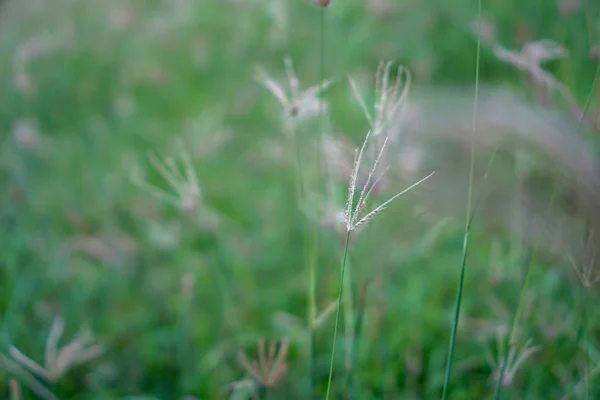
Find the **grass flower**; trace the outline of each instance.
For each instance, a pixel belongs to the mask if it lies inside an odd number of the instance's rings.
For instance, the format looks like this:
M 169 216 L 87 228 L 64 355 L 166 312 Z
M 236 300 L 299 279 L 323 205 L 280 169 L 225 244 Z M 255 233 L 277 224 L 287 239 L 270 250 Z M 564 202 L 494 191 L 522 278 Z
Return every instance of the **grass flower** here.
M 366 223 L 382 211 L 394 200 L 401 195 L 407 192 L 433 175 L 433 173 L 404 190 L 398 193 L 371 210 L 367 211 L 367 203 L 372 194 L 378 189 L 389 168 L 386 161 L 386 152 L 390 137 L 390 127 L 393 122 L 397 122 L 403 106 L 406 102 L 410 85 L 410 73 L 404 66 L 400 66 L 397 71 L 397 76 L 393 84 L 390 78 L 392 62 L 383 63 L 379 64 L 376 76 L 375 93 L 376 99 L 372 112 L 368 107 L 355 81 L 350 76 L 349 79 L 353 92 L 369 123 L 370 129 L 367 134 L 360 149 L 355 150 L 355 156 L 352 170 L 349 174 L 348 196 L 343 216 L 346 231 L 349 232 Z M 368 152 L 372 161 L 371 169 L 365 177 L 359 177 L 360 167 Z M 329 140 L 329 146 L 324 146 L 324 148 L 336 153 L 336 159 L 340 159 L 339 153 L 342 145 Z M 358 201 L 354 202 L 359 181 L 363 181 Z M 327 154 L 328 159 L 331 154 Z
M 362 225 L 367 223 L 380 213 L 392 202 L 399 197 L 420 184 L 432 176 L 434 172 L 388 199 L 370 211 L 366 211 L 367 202 L 370 197 L 373 190 L 387 169 L 375 177 L 381 158 L 387 143 L 387 137 L 384 139 L 383 144 L 375 160 L 369 173 L 364 186 L 360 189 L 360 193 L 357 203 L 354 199 L 357 192 L 357 178 L 365 148 L 371 135 L 371 131 L 369 131 L 366 136 L 362 146 L 357 152 L 354 165 L 354 169 L 350 178 L 348 193 L 344 215 L 344 220 L 346 231 L 346 237 L 343 260 L 341 269 L 340 286 L 338 297 L 338 305 L 334 329 L 334 335 L 328 386 L 326 400 L 330 397 L 331 381 L 333 373 L 333 363 L 334 359 L 340 311 L 342 303 L 345 271 L 351 232 L 355 230 Z
M 319 84 L 312 86 L 305 90 L 301 90 L 299 80 L 296 75 L 291 58 L 286 57 L 284 61 L 286 70 L 287 82 L 289 86 L 289 92 L 277 81 L 269 75 L 266 71 L 259 67 L 256 70 L 255 79 L 271 93 L 279 102 L 283 107 L 284 118 L 288 121 L 299 121 L 318 117 L 322 111 L 326 110 L 326 106 L 320 98 L 320 94 L 332 85 L 332 80 L 325 80 Z
M 373 190 L 384 175 L 387 170 L 387 167 L 379 176 L 375 177 L 380 160 L 385 150 L 389 138 L 385 138 L 377 156 L 369 173 L 366 182 L 362 188 L 357 202 L 354 201 L 357 185 L 357 179 L 364 151 L 371 134 L 370 130 L 366 136 L 362 146 L 358 152 L 355 160 L 354 169 L 350 179 L 348 194 L 344 217 L 347 232 L 351 232 L 361 225 L 366 223 L 379 214 L 393 201 L 410 190 L 422 183 L 434 174 L 433 172 L 424 178 L 391 197 L 370 211 L 365 211 L 367 202 Z
M 587 290 L 600 280 L 600 276 L 595 269 L 596 261 L 596 249 L 594 245 L 594 232 L 591 230 L 584 241 L 585 242 L 582 249 L 582 253 L 586 259 L 585 261 L 579 262 L 572 257 L 568 256 L 569 263 L 573 268 L 585 289 Z
M 369 123 L 371 134 L 375 140 L 372 142 L 367 151 L 371 158 L 375 158 L 382 155 L 381 151 L 386 145 L 387 139 L 395 139 L 395 133 L 397 133 L 398 125 L 406 104 L 411 81 L 411 76 L 408 69 L 403 66 L 398 66 L 396 80 L 391 80 L 391 69 L 394 63 L 390 62 L 385 63 L 381 62 L 376 73 L 375 92 L 376 100 L 372 111 L 367 106 L 356 82 L 350 76 L 349 79 L 353 93 Z M 392 125 L 397 131 L 392 131 Z
M 376 100 L 373 111 L 369 110 L 359 89 L 355 81 L 350 76 L 349 80 L 356 99 L 359 103 L 371 127 L 374 132 L 374 136 L 378 136 L 388 128 L 390 123 L 394 121 L 402 106 L 406 103 L 411 81 L 411 76 L 409 70 L 402 65 L 398 67 L 396 79 L 392 83 L 390 79 L 393 62 L 389 61 L 385 63 L 380 63 L 376 74 L 375 93 Z
M 324 8 L 328 7 L 331 3 L 331 0 L 312 0 L 312 1 L 316 6 L 320 8 Z
M 92 360 L 100 356 L 104 351 L 104 346 L 98 344 L 94 344 L 94 336 L 88 329 L 81 330 L 68 344 L 59 349 L 59 342 L 62 336 L 64 329 L 64 323 L 63 319 L 58 317 L 54 321 L 47 339 L 45 349 L 45 361 L 43 366 L 39 364 L 19 350 L 16 346 L 10 346 L 9 351 L 14 360 L 31 372 L 45 379 L 50 382 L 54 382 L 58 380 L 74 367 Z
M 406 97 L 407 85 L 399 97 L 399 90 L 400 86 L 399 79 L 391 89 L 388 86 L 389 62 L 381 74 L 381 64 L 378 74 L 378 79 L 383 76 L 381 83 L 376 83 L 376 88 L 379 98 L 375 106 L 375 117 L 372 116 L 354 84 L 353 87 L 357 98 L 372 128 L 367 133 L 360 149 L 355 151 L 354 167 L 349 180 L 348 191 L 344 216 L 346 235 L 341 271 L 337 310 L 334 328 L 333 343 L 326 399 L 330 396 L 338 328 L 343 295 L 345 273 L 351 232 L 370 221 L 396 199 L 423 182 L 433 175 L 433 172 L 424 178 L 368 211 L 367 204 L 373 191 L 387 171 L 387 165 L 379 172 L 382 158 L 385 152 L 389 137 L 386 129 L 396 114 L 397 110 Z M 374 152 L 375 156 L 372 165 L 356 202 L 358 176 L 365 151 L 372 135 L 382 139 L 379 148 Z
M 289 349 L 289 342 L 285 338 L 277 350 L 277 341 L 270 341 L 269 346 L 267 351 L 264 339 L 259 340 L 257 349 L 258 355 L 258 360 L 249 361 L 245 353 L 240 351 L 238 354 L 238 360 L 242 368 L 251 376 L 252 380 L 262 388 L 272 389 L 279 385 L 287 373 L 288 368 L 287 357 Z M 247 380 L 235 383 L 234 386 L 238 385 L 242 382 L 247 382 Z
M 568 104 L 571 109 L 572 114 L 579 120 L 585 123 L 588 128 L 592 129 L 596 128 L 595 124 L 586 117 L 584 111 L 566 85 L 551 74 L 542 68 L 542 64 L 550 61 L 562 59 L 568 57 L 568 51 L 553 40 L 546 39 L 533 42 L 526 43 L 523 47 L 520 52 L 508 49 L 497 44 L 493 44 L 493 50 L 495 55 L 499 60 L 511 65 L 530 76 L 533 82 L 534 89 L 543 105 L 549 106 L 551 102 L 550 96 L 553 91 L 557 91 L 560 95 Z
M 497 381 L 499 378 L 503 369 L 503 363 L 506 363 L 502 377 L 501 385 L 504 387 L 509 387 L 513 385 L 517 373 L 519 369 L 525 362 L 525 361 L 542 348 L 539 346 L 532 346 L 532 340 L 528 339 L 523 346 L 519 347 L 515 345 L 509 346 L 508 354 L 505 353 L 504 339 L 501 335 L 497 335 L 497 357 L 494 358 L 490 349 L 486 347 L 484 353 L 486 359 L 493 371 L 494 380 Z
M 156 187 L 144 180 L 138 169 L 134 172 L 132 179 L 136 184 L 147 191 L 152 195 L 165 202 L 171 204 L 188 212 L 196 210 L 200 207 L 202 202 L 201 195 L 201 190 L 197 176 L 190 155 L 184 146 L 182 142 L 178 142 L 178 155 L 176 159 L 171 156 L 160 159 L 155 153 L 149 153 L 148 157 L 151 164 L 166 182 L 170 188 L 175 193 L 170 193 Z
M 564 58 L 568 56 L 567 50 L 552 40 L 539 40 L 541 41 L 530 42 L 525 44 L 520 52 L 509 50 L 499 45 L 494 45 L 494 54 L 500 60 L 530 74 L 534 81 L 544 84 L 549 88 L 556 88 L 561 89 L 565 87 L 551 74 L 543 69 L 541 65 L 546 62 Z

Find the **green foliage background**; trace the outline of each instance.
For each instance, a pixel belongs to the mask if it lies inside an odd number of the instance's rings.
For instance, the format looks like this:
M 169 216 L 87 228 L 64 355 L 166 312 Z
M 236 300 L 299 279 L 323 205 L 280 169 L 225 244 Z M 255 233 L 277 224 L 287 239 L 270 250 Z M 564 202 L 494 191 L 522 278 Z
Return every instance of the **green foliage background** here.
M 247 377 L 235 356 L 240 348 L 255 357 L 256 339 L 290 337 L 289 372 L 269 398 L 308 398 L 305 336 L 307 262 L 302 239 L 313 226 L 295 206 L 293 164 L 278 162 L 276 144 L 282 140 L 281 111 L 274 99 L 252 78 L 257 64 L 283 79 L 283 57 L 291 56 L 304 87 L 320 81 L 321 11 L 307 0 L 218 1 L 214 0 L 129 1 L 15 0 L 0 5 L 0 243 L 0 350 L 6 355 L 11 344 L 41 363 L 48 330 L 55 315 L 65 316 L 67 339 L 86 323 L 108 348 L 102 357 L 76 369 L 48 387 L 61 399 L 105 399 L 144 395 L 159 399 L 179 399 L 188 394 L 202 399 L 229 398 L 228 384 Z M 441 391 L 462 245 L 462 221 L 415 218 L 416 206 L 409 195 L 391 207 L 353 248 L 351 262 L 354 282 L 370 281 L 358 366 L 360 399 L 436 399 Z M 356 139 L 365 135 L 366 122 L 344 82 L 346 72 L 372 77 L 381 58 L 405 65 L 413 72 L 415 85 L 474 83 L 476 41 L 471 29 L 478 5 L 472 0 L 391 1 L 385 13 L 372 10 L 382 1 L 335 0 L 325 13 L 325 75 L 339 80 L 327 95 L 335 132 Z M 505 398 L 562 398 L 581 380 L 578 344 L 579 284 L 564 266 L 536 258 L 522 333 L 542 348 L 520 368 Z M 518 300 L 522 266 L 510 254 L 511 237 L 475 226 L 451 399 L 475 399 L 491 397 L 491 370 L 484 356 L 485 344 L 495 350 L 492 338 L 481 345 L 482 322 L 508 324 Z M 597 65 L 588 55 L 599 34 L 598 7 L 592 0 L 569 16 L 562 15 L 556 0 L 483 0 L 484 16 L 496 26 L 500 44 L 518 49 L 524 42 L 551 37 L 570 50 L 569 57 L 549 67 L 584 101 L 592 84 Z M 144 158 L 147 150 L 169 152 L 181 136 L 193 155 L 206 211 L 221 217 L 217 227 L 206 214 L 190 216 L 154 198 L 131 182 L 135 167 L 149 170 L 151 182 L 166 187 Z M 324 230 L 320 236 L 318 292 L 320 310 L 335 300 L 341 247 L 335 235 Z M 522 87 L 518 74 L 484 48 L 481 59 L 482 82 Z M 331 346 L 332 318 L 328 318 L 318 332 L 319 393 L 324 394 Z M 42 133 L 40 147 L 22 149 L 13 133 L 25 122 Z M 597 312 L 591 309 L 591 367 L 600 368 Z M 32 90 L 22 90 L 15 61 L 29 50 L 35 55 L 26 63 Z M 0 394 L 7 399 L 10 372 L 0 370 Z M 340 351 L 335 370 L 344 371 L 344 351 Z M 23 384 L 24 398 L 34 397 Z M 501 247 L 492 253 L 492 241 Z

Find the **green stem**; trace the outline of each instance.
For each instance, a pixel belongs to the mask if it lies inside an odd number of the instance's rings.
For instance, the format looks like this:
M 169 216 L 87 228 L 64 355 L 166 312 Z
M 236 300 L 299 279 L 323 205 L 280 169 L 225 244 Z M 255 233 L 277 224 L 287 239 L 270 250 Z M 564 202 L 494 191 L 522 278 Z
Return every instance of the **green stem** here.
M 475 155 L 475 140 L 477 117 L 479 78 L 480 69 L 481 31 L 482 0 L 478 0 L 478 35 L 476 57 L 475 86 L 475 92 L 472 128 L 469 181 L 467 205 L 467 212 L 466 217 L 462 259 L 454 317 L 449 346 L 449 352 L 442 396 L 442 400 L 446 400 L 451 374 L 454 354 L 463 293 L 470 230 L 472 219 L 471 207 L 473 186 L 474 167 Z
M 352 349 L 355 338 L 355 334 L 354 330 L 355 326 L 354 301 L 354 296 L 352 266 L 347 266 L 347 271 L 344 282 L 345 287 L 343 300 L 344 304 L 344 320 L 345 348 L 346 352 L 345 361 L 347 371 L 351 370 L 352 358 Z
M 309 262 L 309 325 L 310 334 L 309 343 L 310 360 L 309 365 L 309 398 L 313 398 L 315 394 L 317 375 L 314 322 L 317 312 L 316 289 L 319 237 L 319 227 L 316 223 L 314 230 L 310 247 L 311 251 Z M 320 82 L 323 82 L 325 78 L 325 8 L 321 8 L 320 13 Z M 322 93 L 319 91 L 320 117 L 320 123 L 321 125 L 320 134 L 317 141 L 317 175 L 321 170 L 321 147 L 322 137 L 325 130 L 325 110 L 322 99 Z
M 300 206 L 304 195 L 304 181 L 302 171 L 302 166 L 300 148 L 296 136 L 296 132 L 294 128 L 290 127 L 288 131 L 291 141 L 291 145 L 293 149 L 295 158 L 296 187 L 296 191 L 298 206 Z
M 442 400 L 446 399 L 448 387 L 450 380 L 454 353 L 461 306 L 464 283 L 464 279 L 466 268 L 466 264 L 468 249 L 468 242 L 470 230 L 468 226 L 464 236 L 463 248 L 462 263 L 458 287 L 458 292 L 457 296 L 450 342 L 449 347 L 449 353 L 446 370 Z
M 314 389 L 316 385 L 316 372 L 315 329 L 314 322 L 317 313 L 316 296 L 316 266 L 314 246 L 312 241 L 316 239 L 307 232 L 304 245 L 305 253 L 305 258 L 309 263 L 309 268 L 308 291 L 307 290 L 308 302 L 307 324 L 308 332 L 308 356 L 309 390 L 309 398 L 313 398 L 315 393 Z M 302 171 L 302 165 L 300 147 L 297 139 L 295 130 L 291 127 L 289 130 L 291 138 L 291 145 L 293 149 L 296 161 L 295 171 L 296 175 L 296 200 L 299 208 L 301 207 L 305 192 L 305 183 Z
M 582 307 L 582 324 L 583 328 L 584 362 L 584 381 L 585 399 L 588 400 L 591 398 L 591 391 L 589 379 L 590 370 L 589 343 L 589 333 L 588 310 L 588 303 L 589 287 L 585 285 L 584 290 L 584 297 Z
M 341 268 L 340 281 L 339 285 L 338 300 L 334 330 L 332 352 L 330 363 L 330 367 L 328 381 L 326 396 L 326 400 L 329 400 L 331 388 L 333 371 L 335 355 L 337 336 L 338 327 L 339 323 L 343 292 L 346 263 L 347 259 L 350 236 L 351 231 L 348 230 L 346 235 L 344 252 L 342 264 Z
M 353 339 L 351 345 L 351 360 L 347 378 L 347 388 L 348 398 L 351 399 L 357 398 L 356 374 L 358 359 L 360 340 L 363 325 L 366 303 L 367 287 L 368 283 L 364 281 L 361 287 L 358 300 L 357 317 L 353 329 Z

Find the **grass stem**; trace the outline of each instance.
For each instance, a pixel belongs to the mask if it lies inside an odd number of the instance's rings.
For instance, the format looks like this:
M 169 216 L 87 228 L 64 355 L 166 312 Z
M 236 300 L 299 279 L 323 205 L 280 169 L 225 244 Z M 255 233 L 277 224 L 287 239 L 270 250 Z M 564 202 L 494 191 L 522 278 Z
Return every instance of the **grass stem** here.
M 471 222 L 472 222 L 471 213 L 475 154 L 475 139 L 477 119 L 477 115 L 480 63 L 481 39 L 481 28 L 482 0 L 478 0 L 478 33 L 476 57 L 475 80 L 475 94 L 472 127 L 469 179 L 467 205 L 467 209 L 461 266 L 454 317 L 449 346 L 448 358 L 442 396 L 442 400 L 446 400 L 451 374 L 454 354 L 463 293 L 467 257 Z
M 327 388 L 326 396 L 326 400 L 329 400 L 330 396 L 333 372 L 335 358 L 335 354 L 337 338 L 337 334 L 339 323 L 342 300 L 343 293 L 344 281 L 350 236 L 351 231 L 348 230 L 346 234 L 343 259 L 341 267 L 340 281 L 339 286 L 338 301 L 334 329 L 332 351 L 330 363 L 330 367 Z
M 309 398 L 314 398 L 317 376 L 315 341 L 315 329 L 314 322 L 317 312 L 317 272 L 319 248 L 319 226 L 315 225 L 310 245 L 309 272 L 309 327 L 310 331 L 309 346 L 310 355 L 309 368 Z M 321 165 L 321 145 L 326 126 L 325 106 L 322 97 L 322 92 L 319 92 L 320 120 L 320 134 L 318 135 L 316 152 L 317 156 L 317 175 L 322 170 Z M 320 78 L 319 82 L 325 82 L 325 12 L 326 8 L 320 8 L 320 56 Z

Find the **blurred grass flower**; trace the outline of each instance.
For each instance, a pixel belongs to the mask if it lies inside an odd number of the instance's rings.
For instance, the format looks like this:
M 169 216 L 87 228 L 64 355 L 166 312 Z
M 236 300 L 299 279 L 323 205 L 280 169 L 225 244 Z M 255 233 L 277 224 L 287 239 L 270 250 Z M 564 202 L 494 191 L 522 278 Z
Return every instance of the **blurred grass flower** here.
M 350 84 L 355 98 L 358 102 L 370 126 L 370 134 L 373 140 L 366 149 L 368 155 L 375 168 L 381 157 L 384 164 L 389 165 L 386 155 L 384 151 L 390 139 L 392 142 L 397 139 L 401 128 L 401 124 L 411 82 L 411 76 L 409 70 L 402 65 L 397 68 L 396 78 L 392 81 L 391 70 L 393 65 L 391 61 L 385 62 L 381 61 L 377 69 L 375 87 L 375 103 L 372 110 L 367 106 L 363 96 L 355 80 L 349 77 Z M 382 175 L 373 188 L 378 192 L 387 186 Z M 369 138 L 368 134 L 365 143 Z
M 151 164 L 166 182 L 170 188 L 174 193 L 167 192 L 145 181 L 137 168 L 134 172 L 132 179 L 137 185 L 144 189 L 157 198 L 186 211 L 191 212 L 200 208 L 202 204 L 201 191 L 200 185 L 190 155 L 181 141 L 177 144 L 178 152 L 177 159 L 170 156 L 165 157 L 161 159 L 153 153 L 149 153 L 148 157 Z
M 331 0 L 312 0 L 313 3 L 320 8 L 324 8 L 328 7 L 331 3 Z
M 517 373 L 519 369 L 525 362 L 529 358 L 541 349 L 541 346 L 532 346 L 532 340 L 528 339 L 523 346 L 519 347 L 515 344 L 510 344 L 508 354 L 505 353 L 506 350 L 504 344 L 505 340 L 502 334 L 497 334 L 497 356 L 495 359 L 489 348 L 485 347 L 484 355 L 493 372 L 494 381 L 498 380 L 502 370 L 503 370 L 501 386 L 505 387 L 509 387 L 513 385 Z M 506 362 L 506 366 L 502 365 Z
M 273 94 L 283 107 L 284 118 L 289 122 L 315 118 L 319 116 L 321 112 L 326 110 L 327 106 L 320 98 L 320 94 L 332 85 L 332 80 L 326 80 L 305 90 L 301 90 L 299 81 L 296 75 L 291 57 L 286 57 L 284 61 L 289 89 L 289 94 L 283 85 L 270 76 L 264 69 L 257 67 L 256 70 L 255 79 L 270 92 Z
M 61 317 L 57 317 L 53 322 L 46 342 L 45 351 L 45 361 L 43 366 L 39 364 L 22 352 L 15 346 L 10 346 L 9 351 L 14 360 L 31 372 L 45 379 L 50 382 L 55 382 L 61 378 L 70 370 L 75 366 L 83 364 L 99 357 L 105 350 L 104 346 L 99 344 L 94 344 L 95 340 L 93 334 L 87 329 L 81 330 L 68 344 L 59 349 L 59 342 L 62 336 L 64 329 L 64 321 Z
M 240 365 L 250 378 L 234 382 L 228 385 L 227 388 L 232 388 L 236 391 L 243 390 L 251 392 L 253 398 L 258 398 L 257 389 L 272 389 L 278 386 L 285 376 L 288 370 L 287 358 L 289 349 L 289 341 L 286 339 L 282 340 L 278 350 L 277 347 L 277 341 L 270 341 L 269 346 L 267 351 L 264 339 L 260 339 L 257 346 L 258 360 L 249 361 L 247 356 L 242 350 L 238 354 L 238 360 Z
M 496 44 L 492 45 L 495 56 L 501 61 L 514 67 L 530 76 L 533 82 L 533 88 L 542 104 L 547 107 L 553 104 L 551 96 L 552 92 L 558 92 L 562 98 L 566 101 L 575 117 L 585 123 L 587 127 L 593 130 L 597 128 L 595 124 L 586 117 L 584 111 L 569 88 L 552 74 L 542 68 L 542 64 L 550 61 L 563 59 L 567 57 L 569 53 L 566 49 L 554 41 L 547 39 L 526 43 L 519 52 L 507 49 L 500 45 Z
M 509 50 L 499 45 L 494 45 L 494 53 L 498 59 L 517 68 L 530 74 L 535 81 L 545 84 L 550 88 L 556 88 L 560 89 L 564 86 L 548 72 L 542 69 L 541 64 L 554 60 L 562 59 L 568 56 L 568 51 L 553 40 L 546 39 L 538 41 L 526 43 L 523 47 L 520 52 Z
M 591 230 L 585 239 L 581 250 L 582 254 L 585 258 L 581 261 L 577 261 L 571 256 L 567 256 L 569 263 L 573 268 L 585 289 L 588 289 L 600 280 L 600 273 L 599 275 L 595 268 L 596 262 L 596 248 L 594 245 L 594 232 Z

